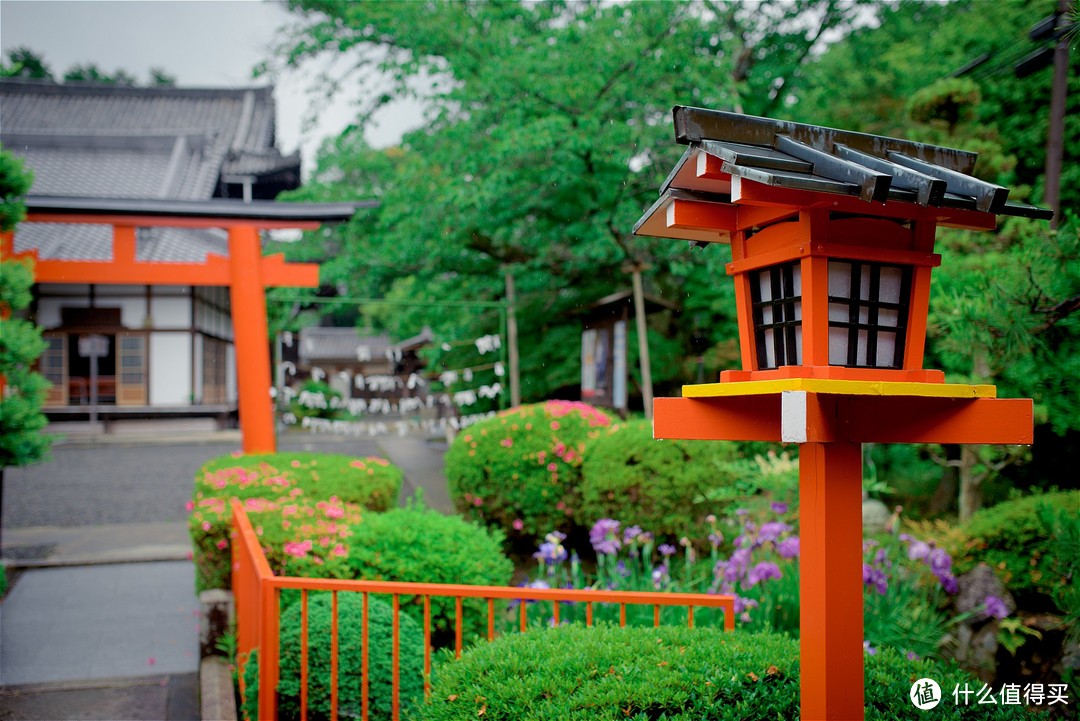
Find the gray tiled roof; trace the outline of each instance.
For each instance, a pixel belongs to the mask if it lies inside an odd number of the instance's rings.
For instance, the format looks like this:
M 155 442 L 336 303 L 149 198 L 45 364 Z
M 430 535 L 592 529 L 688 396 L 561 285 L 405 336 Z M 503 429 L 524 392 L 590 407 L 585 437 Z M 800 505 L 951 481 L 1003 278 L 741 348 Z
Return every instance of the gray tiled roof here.
M 299 175 L 299 154 L 284 156 L 274 147 L 274 104 L 271 87 L 208 89 L 90 85 L 4 79 L 0 81 L 0 140 L 5 148 L 23 157 L 36 176 L 32 190 L 35 195 L 78 197 L 208 200 L 213 196 L 223 175 L 257 175 L 292 169 Z M 108 257 L 109 235 L 101 230 L 26 224 L 16 231 L 16 251 L 37 247 L 41 257 L 90 259 Z M 166 261 L 200 260 L 208 252 L 227 253 L 223 235 L 201 230 L 167 229 L 145 234 L 138 244 L 138 257 Z

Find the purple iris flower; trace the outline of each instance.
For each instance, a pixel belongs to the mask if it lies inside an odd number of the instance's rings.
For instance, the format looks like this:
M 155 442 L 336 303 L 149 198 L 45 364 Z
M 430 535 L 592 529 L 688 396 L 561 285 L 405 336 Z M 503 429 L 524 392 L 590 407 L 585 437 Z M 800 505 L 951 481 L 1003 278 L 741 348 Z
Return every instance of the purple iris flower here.
M 662 556 L 666 558 L 671 556 L 675 554 L 677 550 L 676 547 L 670 544 L 661 544 L 657 549 Z
M 930 546 L 925 541 L 913 540 L 908 549 L 908 556 L 909 560 L 922 560 L 927 557 L 931 550 Z
M 708 535 L 708 539 L 713 548 L 718 548 L 722 544 L 723 540 L 723 535 L 718 532 L 712 532 Z
M 557 565 L 566 560 L 568 556 L 565 548 L 560 544 L 552 542 L 546 542 L 541 544 L 538 551 L 532 556 L 549 566 Z
M 759 605 L 757 601 L 753 599 L 746 598 L 736 595 L 734 601 L 734 611 L 736 614 L 740 614 Z
M 958 585 L 956 577 L 949 573 L 938 577 L 942 587 L 948 594 L 956 594 L 958 591 Z
M 892 567 L 892 563 L 888 556 L 888 553 L 886 549 L 882 548 L 877 551 L 874 557 L 874 564 L 879 567 L 890 568 Z
M 886 574 L 878 568 L 869 564 L 863 563 L 863 583 L 867 586 L 873 586 L 881 596 L 887 594 L 888 580 Z
M 985 602 L 985 616 L 1000 619 L 1007 617 L 1009 613 L 1005 603 L 1002 599 L 994 595 L 987 595 Z
M 782 558 L 789 559 L 799 556 L 800 546 L 799 536 L 794 537 L 789 537 L 779 542 L 776 546 L 776 551 Z
M 670 580 L 668 567 L 666 563 L 662 563 L 652 570 L 652 579 L 655 590 L 661 590 L 666 583 Z
M 634 525 L 625 529 L 622 540 L 624 544 L 629 544 L 639 537 L 642 533 L 642 530 L 640 526 Z
M 748 587 L 752 587 L 758 583 L 773 578 L 782 578 L 782 572 L 776 564 L 771 562 L 766 561 L 756 564 L 749 572 L 747 582 Z
M 620 549 L 621 545 L 618 535 L 620 524 L 617 520 L 604 518 L 597 521 L 589 532 L 590 541 L 595 551 L 600 555 L 613 555 Z
M 761 541 L 771 542 L 776 540 L 782 534 L 793 529 L 788 524 L 781 522 L 775 521 L 763 524 L 760 528 L 759 537 Z
M 787 513 L 788 509 L 788 504 L 781 502 L 772 502 L 770 505 L 774 513 L 781 515 Z
M 949 554 L 943 548 L 933 548 L 927 556 L 926 561 L 934 574 L 940 578 L 942 575 L 950 573 L 952 560 Z

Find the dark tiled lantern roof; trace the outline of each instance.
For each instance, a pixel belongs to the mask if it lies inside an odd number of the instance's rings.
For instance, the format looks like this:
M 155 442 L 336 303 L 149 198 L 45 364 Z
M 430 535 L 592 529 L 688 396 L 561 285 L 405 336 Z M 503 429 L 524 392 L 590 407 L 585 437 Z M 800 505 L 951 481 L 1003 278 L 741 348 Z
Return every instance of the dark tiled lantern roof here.
M 732 177 L 779 188 L 858 198 L 869 203 L 906 202 L 929 208 L 955 209 L 1042 219 L 1052 218 L 1052 211 L 1008 200 L 1009 189 L 971 176 L 976 157 L 975 153 L 899 139 L 714 110 L 677 106 L 673 110 L 676 141 L 689 146 L 661 187 L 661 197 L 635 226 L 635 233 L 673 237 L 653 225 L 673 197 L 732 204 Z

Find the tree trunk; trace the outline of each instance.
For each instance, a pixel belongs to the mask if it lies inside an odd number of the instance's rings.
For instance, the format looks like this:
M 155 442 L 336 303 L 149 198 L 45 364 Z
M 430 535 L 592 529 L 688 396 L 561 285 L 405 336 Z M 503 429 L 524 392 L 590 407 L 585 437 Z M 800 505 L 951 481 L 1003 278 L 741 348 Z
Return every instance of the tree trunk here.
M 959 521 L 962 523 L 970 519 L 972 515 L 982 507 L 982 486 L 987 474 L 982 472 L 976 473 L 978 462 L 977 446 L 963 445 L 961 449 L 959 472 L 959 494 L 958 503 Z
M 948 512 L 953 509 L 958 497 L 959 483 L 959 469 L 951 462 L 960 460 L 961 452 L 961 446 L 957 444 L 944 444 L 942 448 L 947 464 L 942 467 L 942 476 L 938 486 L 931 499 L 929 509 L 930 514 L 935 516 Z

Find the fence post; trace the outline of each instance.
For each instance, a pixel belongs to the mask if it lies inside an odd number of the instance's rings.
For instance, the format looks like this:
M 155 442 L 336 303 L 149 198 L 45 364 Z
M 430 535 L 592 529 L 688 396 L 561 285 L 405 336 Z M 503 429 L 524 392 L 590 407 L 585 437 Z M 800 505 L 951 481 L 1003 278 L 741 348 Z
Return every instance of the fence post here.
M 271 579 L 259 576 L 259 607 L 260 611 L 259 634 L 259 683 L 258 704 L 260 721 L 277 721 L 277 711 L 276 687 L 279 679 L 279 590 Z

